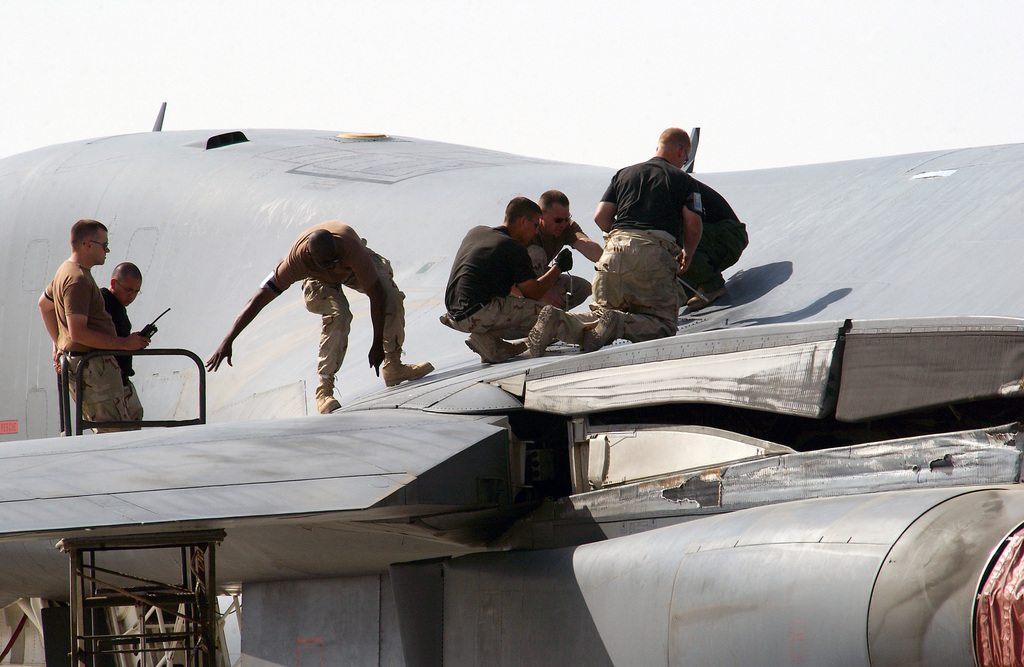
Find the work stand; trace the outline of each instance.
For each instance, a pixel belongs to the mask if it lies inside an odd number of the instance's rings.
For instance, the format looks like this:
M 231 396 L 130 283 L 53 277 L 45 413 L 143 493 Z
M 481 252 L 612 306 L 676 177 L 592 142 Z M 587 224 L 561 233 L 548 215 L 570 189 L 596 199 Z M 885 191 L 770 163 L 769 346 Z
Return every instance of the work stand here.
M 225 538 L 224 530 L 177 532 L 135 536 L 64 538 L 56 546 L 70 556 L 70 590 L 71 664 L 75 667 L 99 667 L 103 665 L 181 665 L 185 667 L 217 667 L 217 606 L 215 572 L 215 546 Z M 153 578 L 114 569 L 108 562 L 120 563 L 122 569 L 134 560 L 139 563 L 166 562 L 169 566 L 157 570 L 170 571 L 180 564 L 180 581 L 166 583 Z M 134 608 L 134 620 L 128 623 L 116 616 L 116 609 Z

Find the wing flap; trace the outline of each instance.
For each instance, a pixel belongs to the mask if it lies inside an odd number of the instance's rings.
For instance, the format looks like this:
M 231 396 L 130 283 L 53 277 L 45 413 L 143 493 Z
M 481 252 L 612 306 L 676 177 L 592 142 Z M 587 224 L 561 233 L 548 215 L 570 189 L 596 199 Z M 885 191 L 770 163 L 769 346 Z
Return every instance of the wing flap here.
M 493 477 L 507 459 L 505 427 L 491 419 L 400 411 L 379 410 L 353 414 L 112 434 L 101 437 L 61 438 L 9 444 L 0 455 L 0 535 L 39 533 L 105 526 L 112 527 L 180 521 L 215 520 L 352 512 L 386 504 L 388 517 L 423 511 L 424 506 L 465 508 L 480 505 L 482 499 L 459 484 L 439 484 L 431 470 L 451 470 L 450 460 L 465 461 L 460 470 L 473 485 L 477 476 Z M 498 502 L 493 496 L 482 502 Z

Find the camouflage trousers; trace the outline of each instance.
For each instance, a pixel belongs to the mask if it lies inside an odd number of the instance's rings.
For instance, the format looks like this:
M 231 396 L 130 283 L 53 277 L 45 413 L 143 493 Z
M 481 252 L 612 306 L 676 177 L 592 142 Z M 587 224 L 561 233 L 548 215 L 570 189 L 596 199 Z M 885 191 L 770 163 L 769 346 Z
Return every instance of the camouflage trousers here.
M 125 403 L 128 411 L 129 417 L 132 421 L 141 421 L 143 418 L 144 411 L 136 390 L 132 382 L 129 380 L 127 385 L 123 385 L 124 397 Z
M 735 264 L 748 244 L 748 236 L 744 224 L 734 220 L 728 219 L 704 225 L 701 239 L 686 273 L 681 276 L 683 280 L 694 288 L 712 291 L 719 289 L 726 284 L 721 272 Z
M 307 311 L 323 316 L 318 359 L 318 372 L 321 378 L 330 378 L 332 382 L 341 367 L 347 351 L 348 341 L 353 316 L 346 296 L 341 285 L 334 285 L 307 278 L 303 283 L 303 297 Z M 390 261 L 367 248 L 376 269 L 387 299 L 383 335 L 385 356 L 400 355 L 404 344 L 405 326 L 404 294 L 395 283 Z M 361 293 L 362 289 L 354 277 L 343 285 Z
M 82 370 L 82 399 L 80 403 L 84 419 L 95 422 L 116 421 L 127 421 L 132 419 L 125 401 L 125 389 L 122 383 L 120 367 L 113 356 L 106 355 L 90 359 Z M 69 356 L 69 385 L 72 399 L 79 402 L 76 392 L 76 381 L 82 356 Z M 95 428 L 96 433 L 111 432 L 125 430 L 134 430 L 129 427 Z
M 440 317 L 442 323 L 455 330 L 473 335 L 488 349 L 497 349 L 503 339 L 517 339 L 525 337 L 536 322 L 540 312 L 546 304 L 539 301 L 511 296 L 494 298 L 473 314 L 457 322 L 446 313 Z
M 678 313 L 682 293 L 677 278 L 680 249 L 669 233 L 659 231 L 613 230 L 605 235 L 605 250 L 595 267 L 592 309 L 597 314 L 606 309 L 620 311 L 619 329 L 614 336 L 636 342 L 675 335 L 678 330 Z
M 592 287 L 589 281 L 581 277 L 562 273 L 541 300 L 545 303 L 566 310 L 571 310 L 585 302 L 591 296 Z M 540 277 L 547 271 L 549 262 L 542 246 L 531 244 L 528 248 L 535 274 Z

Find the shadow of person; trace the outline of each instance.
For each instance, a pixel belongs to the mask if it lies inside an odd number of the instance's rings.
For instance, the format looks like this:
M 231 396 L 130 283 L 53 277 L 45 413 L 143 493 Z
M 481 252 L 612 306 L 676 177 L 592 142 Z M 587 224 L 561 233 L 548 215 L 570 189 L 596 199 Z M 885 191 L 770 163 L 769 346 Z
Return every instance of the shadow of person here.
M 816 300 L 807 306 L 798 310 L 770 317 L 753 318 L 731 322 L 730 326 L 748 326 L 797 322 L 805 320 L 821 312 L 828 306 L 844 298 L 852 292 L 852 288 L 840 288 L 832 291 Z
M 793 275 L 793 263 L 788 261 L 783 261 L 741 270 L 728 279 L 726 284 L 728 291 L 727 295 L 723 299 L 723 303 L 735 307 L 757 300 L 788 280 Z
M 681 309 L 679 323 L 681 328 L 705 322 L 708 316 L 712 316 L 719 311 L 738 307 L 756 301 L 787 281 L 793 275 L 793 264 L 787 260 L 759 266 L 739 271 L 726 281 L 727 293 L 696 316 L 687 309 Z

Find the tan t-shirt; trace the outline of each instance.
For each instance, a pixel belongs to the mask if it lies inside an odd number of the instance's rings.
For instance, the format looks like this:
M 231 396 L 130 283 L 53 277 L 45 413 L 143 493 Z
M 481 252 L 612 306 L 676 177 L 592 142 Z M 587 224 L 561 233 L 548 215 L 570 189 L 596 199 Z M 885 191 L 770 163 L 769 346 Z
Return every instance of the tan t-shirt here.
M 58 349 L 67 352 L 84 352 L 93 349 L 83 345 L 72 343 L 68 323 L 68 315 L 84 315 L 88 317 L 88 329 L 115 336 L 116 330 L 110 315 L 106 310 L 102 295 L 89 270 L 67 259 L 59 268 L 53 280 L 47 287 L 45 291 L 46 296 L 54 302 L 58 327 Z
M 354 277 L 351 268 L 338 262 L 329 271 L 325 271 L 313 261 L 308 245 L 308 238 L 316 230 L 325 229 L 337 237 L 342 238 L 343 223 L 336 221 L 329 221 L 314 226 L 302 233 L 294 243 L 287 256 L 275 269 L 273 283 L 282 292 L 292 284 L 300 280 L 311 278 L 333 285 L 351 284 Z
M 543 263 L 537 263 L 539 258 L 531 251 L 531 257 L 534 261 L 533 269 L 539 278 L 547 271 L 549 265 L 561 249 L 566 246 L 573 247 L 578 240 L 587 237 L 577 222 L 573 221 L 565 227 L 561 235 L 557 236 L 550 236 L 539 232 L 533 236 L 526 246 L 538 246 L 543 248 L 547 260 Z

